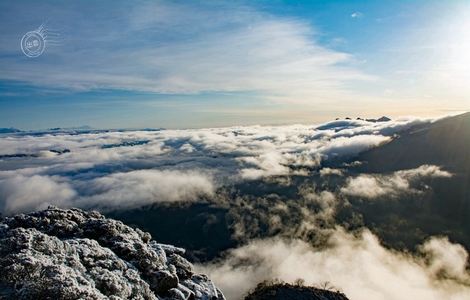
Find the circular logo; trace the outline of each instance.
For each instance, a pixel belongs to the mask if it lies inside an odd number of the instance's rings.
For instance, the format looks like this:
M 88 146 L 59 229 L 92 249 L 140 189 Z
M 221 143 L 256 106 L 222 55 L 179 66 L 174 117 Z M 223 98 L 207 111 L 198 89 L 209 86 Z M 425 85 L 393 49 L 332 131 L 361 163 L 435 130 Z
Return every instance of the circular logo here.
M 21 43 L 21 48 L 24 54 L 29 57 L 37 57 L 41 55 L 44 51 L 45 49 L 45 40 L 42 34 L 37 31 L 30 31 L 25 34 L 22 38 Z

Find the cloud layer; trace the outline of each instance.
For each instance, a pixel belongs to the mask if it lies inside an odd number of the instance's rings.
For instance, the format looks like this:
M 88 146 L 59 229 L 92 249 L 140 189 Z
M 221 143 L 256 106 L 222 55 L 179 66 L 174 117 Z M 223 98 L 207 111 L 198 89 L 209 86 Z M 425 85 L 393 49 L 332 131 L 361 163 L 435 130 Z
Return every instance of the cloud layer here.
M 247 245 L 230 251 L 224 260 L 198 268 L 211 276 L 229 299 L 239 299 L 258 282 L 275 278 L 291 283 L 302 278 L 306 284 L 320 286 L 326 282 L 341 290 L 352 300 L 367 300 L 440 299 L 461 300 L 470 298 L 470 275 L 466 269 L 468 254 L 462 246 L 450 242 L 445 238 L 433 238 L 422 244 L 420 256 L 391 251 L 383 247 L 376 236 L 366 229 L 356 236 L 345 232 L 338 227 L 328 242 L 328 247 L 321 249 L 316 248 L 301 240 L 264 239 L 252 241 Z
M 443 237 L 431 237 L 416 247 L 415 254 L 388 249 L 378 240 L 376 228 L 367 229 L 357 202 L 375 204 L 381 201 L 361 201 L 376 199 L 403 199 L 403 195 L 418 198 L 433 180 L 450 178 L 454 175 L 439 166 L 426 165 L 390 173 L 372 174 L 357 173 L 355 158 L 357 154 L 391 141 L 404 130 L 430 121 L 411 118 L 385 122 L 371 122 L 360 120 L 340 120 L 318 125 L 256 126 L 178 130 L 107 131 L 74 131 L 66 130 L 7 134 L 0 137 L 0 208 L 2 213 L 9 214 L 44 208 L 50 204 L 66 207 L 74 206 L 104 210 L 136 208 L 158 203 L 207 202 L 224 211 L 224 218 L 208 214 L 207 227 L 222 220 L 229 222 L 230 240 L 238 245 L 217 260 L 198 267 L 211 276 L 230 299 L 240 299 L 245 292 L 262 280 L 276 278 L 291 282 L 301 278 L 308 284 L 319 285 L 327 281 L 344 291 L 352 300 L 385 299 L 467 299 L 470 295 L 470 276 L 467 270 L 468 253 L 463 247 Z M 337 215 L 349 211 L 351 215 L 340 220 Z M 395 204 L 400 201 L 382 201 Z
M 54 131 L 39 133 L 20 133 L 0 137 L 0 201 L 3 211 L 10 213 L 44 207 L 48 204 L 68 206 L 75 205 L 80 207 L 113 208 L 137 207 L 157 202 L 196 201 L 213 196 L 216 189 L 239 182 L 254 180 L 264 180 L 285 176 L 308 176 L 320 168 L 324 162 L 351 158 L 359 153 L 388 142 L 392 139 L 393 134 L 411 126 L 428 121 L 415 119 L 404 119 L 391 122 L 376 123 L 359 120 L 336 121 L 317 126 L 300 125 L 278 126 L 257 126 L 199 129 L 193 130 L 101 131 Z M 433 172 L 425 169 L 420 172 Z
M 124 209 L 140 207 L 159 202 L 200 201 L 205 197 L 213 196 L 215 188 L 210 174 L 193 171 L 186 172 L 182 171 L 137 170 L 128 172 L 120 172 L 84 181 L 72 181 L 68 178 L 56 176 L 34 175 L 29 177 L 22 175 L 11 177 L 0 181 L 0 208 L 3 213 L 10 214 L 44 209 L 51 205 L 68 208 L 73 207 L 93 208 L 103 210 L 112 209 Z

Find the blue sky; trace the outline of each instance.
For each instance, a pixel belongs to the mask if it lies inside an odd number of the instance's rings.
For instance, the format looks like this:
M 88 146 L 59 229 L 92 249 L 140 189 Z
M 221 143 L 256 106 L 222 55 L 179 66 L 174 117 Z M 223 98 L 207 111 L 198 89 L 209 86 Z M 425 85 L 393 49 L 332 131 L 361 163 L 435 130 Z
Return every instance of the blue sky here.
M 256 124 L 312 123 L 347 116 L 414 115 L 431 116 L 468 110 L 470 106 L 470 1 L 464 1 L 189 1 L 1 1 L 0 9 L 0 127 L 15 127 L 23 129 L 36 129 L 87 125 L 99 128 L 129 128 L 160 127 L 177 128 Z M 44 23 L 49 33 L 44 54 L 35 58 L 25 57 L 20 48 L 21 36 Z

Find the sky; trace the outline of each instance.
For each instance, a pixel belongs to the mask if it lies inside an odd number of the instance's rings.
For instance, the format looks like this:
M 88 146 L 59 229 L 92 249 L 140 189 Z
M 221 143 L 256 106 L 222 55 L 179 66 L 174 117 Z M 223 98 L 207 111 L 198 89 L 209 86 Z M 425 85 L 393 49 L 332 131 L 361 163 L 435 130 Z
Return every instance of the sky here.
M 86 125 L 96 128 L 193 128 L 264 124 L 319 123 L 339 117 L 420 116 L 437 116 L 470 110 L 470 1 L 336 1 L 327 1 L 89 1 L 0 1 L 0 127 L 15 127 L 21 129 L 43 129 L 55 127 L 73 127 Z M 21 39 L 27 32 L 37 30 L 42 24 L 45 34 L 45 50 L 39 57 L 28 57 L 21 51 Z

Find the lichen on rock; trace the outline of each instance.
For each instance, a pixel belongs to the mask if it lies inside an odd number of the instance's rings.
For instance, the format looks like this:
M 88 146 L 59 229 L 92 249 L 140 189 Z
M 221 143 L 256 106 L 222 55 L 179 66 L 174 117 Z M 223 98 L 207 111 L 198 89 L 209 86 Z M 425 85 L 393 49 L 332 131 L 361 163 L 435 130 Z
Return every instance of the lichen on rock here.
M 77 209 L 62 209 L 51 207 L 46 210 L 4 218 L 0 224 L 0 299 L 190 299 L 226 299 L 209 278 L 202 274 L 195 274 L 192 264 L 183 257 L 184 249 L 158 243 L 152 240 L 150 234 L 130 227 L 119 221 L 108 219 L 97 212 L 88 212 Z

